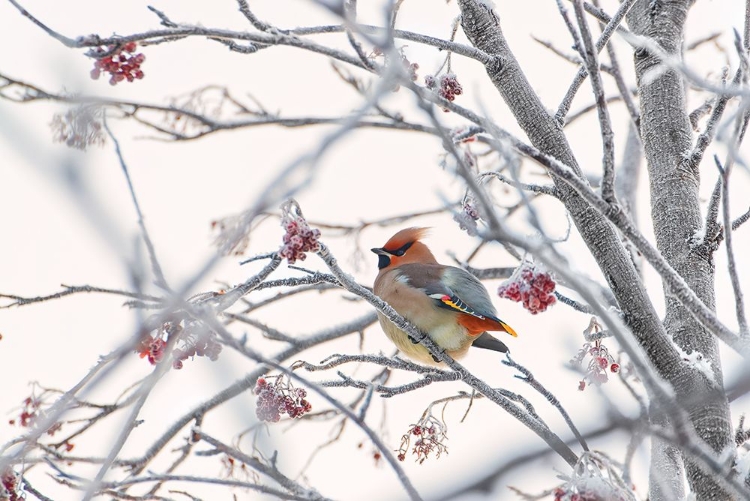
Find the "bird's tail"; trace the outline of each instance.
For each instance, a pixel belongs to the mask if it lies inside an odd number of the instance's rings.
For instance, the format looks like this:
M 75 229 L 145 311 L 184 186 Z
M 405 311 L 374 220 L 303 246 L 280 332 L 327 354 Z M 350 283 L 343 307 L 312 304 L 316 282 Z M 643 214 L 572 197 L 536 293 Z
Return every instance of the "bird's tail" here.
M 507 346 L 501 341 L 496 338 L 487 332 L 484 332 L 475 339 L 473 343 L 474 347 L 491 350 L 503 353 L 507 353 L 509 350 Z
M 498 319 L 498 323 L 502 326 L 504 331 L 514 337 L 518 337 L 516 331 L 507 324 L 502 321 Z

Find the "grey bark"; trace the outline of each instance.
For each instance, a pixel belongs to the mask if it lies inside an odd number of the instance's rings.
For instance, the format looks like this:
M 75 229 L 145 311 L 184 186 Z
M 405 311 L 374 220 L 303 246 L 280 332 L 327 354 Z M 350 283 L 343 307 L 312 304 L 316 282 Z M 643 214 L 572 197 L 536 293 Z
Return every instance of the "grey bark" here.
M 681 452 L 675 445 L 653 435 L 651 441 L 651 461 L 649 471 L 649 501 L 666 500 L 685 500 L 684 475 L 684 470 Z M 656 412 L 652 411 L 651 423 L 667 428 L 670 422 L 663 413 Z
M 677 352 L 666 338 L 664 328 L 616 231 L 603 215 L 593 208 L 568 185 L 557 178 L 553 178 L 561 201 L 565 204 L 576 226 L 600 267 L 624 315 L 626 323 L 648 352 L 652 352 L 675 370 L 681 364 Z M 462 16 L 461 22 L 465 33 L 474 46 L 494 56 L 496 60 L 486 66 L 488 74 L 532 144 L 542 152 L 556 158 L 572 168 L 579 177 L 583 178 L 581 170 L 574 156 L 559 122 L 550 116 L 527 80 L 504 38 L 498 19 L 484 4 L 475 0 L 459 0 Z
M 622 207 L 624 213 L 628 215 L 637 227 L 638 223 L 637 196 L 643 153 L 639 132 L 635 124 L 631 123 L 628 127 L 628 132 L 621 163 L 615 178 L 615 191 L 617 199 Z M 630 253 L 632 262 L 641 277 L 643 272 L 641 255 L 635 245 L 627 239 L 624 244 Z
M 661 376 L 672 384 L 679 402 L 691 402 L 687 411 L 698 434 L 716 452 L 727 444 L 731 429 L 726 399 L 718 398 L 716 390 L 698 371 L 687 369 L 671 342 L 671 337 L 686 351 L 698 350 L 710 359 L 720 386 L 721 370 L 715 341 L 678 302 L 667 297 L 668 314 L 664 324 L 658 317 L 636 269 L 613 226 L 565 183 L 555 178 L 556 188 L 577 228 L 600 267 L 622 311 L 624 320 Z M 653 211 L 659 248 L 709 307 L 714 308 L 713 285 L 713 267 L 708 256 L 692 251 L 688 246 L 688 238 L 701 224 L 699 205 L 697 175 L 681 170 L 683 156 L 690 151 L 691 136 L 685 108 L 682 79 L 674 73 L 667 73 L 654 84 L 641 88 L 642 135 L 651 175 Z M 488 75 L 533 145 L 545 154 L 552 156 L 571 167 L 577 175 L 583 177 L 559 122 L 549 115 L 524 75 L 503 35 L 498 16 L 478 0 L 459 0 L 463 30 L 474 46 L 496 58 L 485 65 Z M 687 2 L 671 2 L 656 19 L 661 22 L 637 26 L 638 32 L 649 35 L 658 34 L 669 42 L 664 47 L 675 53 L 681 43 L 681 28 L 687 9 Z M 728 499 L 728 495 L 698 469 L 694 463 L 687 461 L 686 466 L 691 487 L 699 499 Z M 629 18 L 649 18 L 649 7 L 663 2 L 639 1 Z M 646 55 L 637 59 L 639 77 L 656 62 Z M 674 451 L 659 449 L 660 457 L 675 457 Z M 679 465 L 674 464 L 672 469 L 663 471 L 680 472 Z M 662 414 L 657 420 L 667 419 Z
M 648 75 L 660 61 L 643 49 L 635 53 L 635 67 L 638 81 L 641 115 L 641 136 L 646 156 L 650 181 L 652 219 L 658 248 L 666 259 L 709 308 L 715 309 L 714 284 L 714 266 L 711 252 L 706 246 L 691 247 L 689 242 L 692 236 L 702 228 L 699 194 L 700 177 L 697 165 L 693 166 L 687 157 L 692 148 L 692 133 L 687 111 L 684 80 L 678 72 L 670 71 Z M 678 394 L 692 394 L 691 405 L 687 410 L 698 435 L 717 453 L 723 451 L 732 442 L 729 406 L 723 391 L 722 371 L 716 338 L 704 329 L 686 309 L 665 290 L 666 316 L 664 323 L 668 335 L 687 353 L 698 351 L 711 362 L 716 381 L 686 377 L 685 370 L 666 375 Z M 667 53 L 681 55 L 684 26 L 691 0 L 657 1 L 639 0 L 628 15 L 628 22 L 633 33 L 653 38 Z M 686 457 L 685 467 L 689 483 L 698 500 L 728 499 L 728 494 Z
M 629 215 L 636 225 L 638 217 L 637 204 L 637 193 L 640 176 L 643 153 L 640 139 L 638 131 L 634 124 L 628 125 L 628 133 L 623 155 L 622 160 L 615 179 L 615 189 L 617 198 L 622 207 L 624 212 Z

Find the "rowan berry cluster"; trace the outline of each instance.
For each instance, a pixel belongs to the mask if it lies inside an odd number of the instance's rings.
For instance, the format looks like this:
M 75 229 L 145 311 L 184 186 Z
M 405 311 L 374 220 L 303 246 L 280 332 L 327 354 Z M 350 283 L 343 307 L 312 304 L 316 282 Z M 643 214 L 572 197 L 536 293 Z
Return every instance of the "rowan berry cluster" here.
M 283 414 L 287 414 L 291 418 L 299 418 L 311 411 L 312 405 L 306 400 L 307 392 L 304 388 L 294 388 L 288 377 L 282 375 L 265 378 L 258 378 L 253 393 L 258 396 L 256 414 L 259 420 L 267 422 L 278 422 Z M 276 379 L 272 384 L 266 379 Z
M 165 323 L 153 333 L 147 333 L 142 337 L 136 350 L 141 358 L 147 358 L 151 365 L 155 365 L 161 361 L 167 353 L 168 343 L 173 339 L 175 347 L 172 351 L 172 365 L 174 369 L 182 369 L 184 361 L 195 356 L 206 357 L 213 361 L 217 361 L 222 350 L 222 346 L 218 341 L 214 332 L 196 326 L 192 321 L 170 321 Z
M 425 76 L 425 85 L 430 89 L 436 92 L 441 97 L 451 102 L 455 100 L 456 96 L 460 95 L 464 92 L 460 83 L 459 83 L 455 74 L 450 73 L 448 74 L 444 74 L 439 77 L 431 75 Z
M 159 337 L 153 337 L 150 335 L 146 335 L 141 339 L 136 351 L 139 353 L 140 358 L 147 358 L 150 364 L 155 365 L 162 360 L 166 351 L 167 342 Z
M 217 341 L 213 335 L 209 335 L 193 339 L 188 342 L 182 347 L 173 349 L 173 368 L 180 370 L 183 366 L 183 361 L 196 356 L 201 357 L 206 357 L 212 361 L 217 361 L 222 350 L 222 345 Z
M 620 364 L 618 364 L 608 350 L 600 340 L 597 340 L 593 343 L 585 343 L 574 358 L 571 361 L 571 363 L 582 367 L 587 359 L 584 378 L 579 383 L 579 390 L 583 391 L 587 384 L 598 386 L 608 381 L 608 373 L 618 373 L 620 370 Z
M 43 407 L 47 398 L 56 392 L 52 390 L 41 387 L 37 383 L 33 383 L 31 395 L 24 399 L 20 407 L 20 411 L 17 418 L 11 418 L 8 422 L 11 426 L 17 424 L 22 427 L 29 427 L 34 425 L 37 418 L 44 413 Z
M 410 80 L 414 83 L 418 78 L 417 71 L 419 68 L 419 63 L 412 63 L 407 57 L 404 52 L 404 48 L 403 47 L 399 49 L 399 55 L 398 60 L 405 70 Z M 393 59 L 383 52 L 381 48 L 376 46 L 368 57 L 372 62 L 377 58 L 385 56 L 385 66 L 389 65 Z M 401 86 L 396 83 L 392 88 L 392 92 L 398 92 Z
M 244 254 L 249 245 L 249 233 L 247 230 L 247 222 L 241 213 L 240 215 L 231 215 L 211 222 L 211 229 L 218 232 L 214 240 L 214 245 L 216 245 L 224 255 L 234 255 L 238 256 Z
M 288 260 L 289 264 L 293 264 L 298 260 L 302 261 L 306 259 L 306 252 L 316 252 L 321 249 L 318 240 L 321 234 L 318 229 L 311 229 L 305 219 L 300 215 L 295 216 L 290 213 L 286 213 L 281 221 L 285 231 L 283 238 L 283 245 L 279 251 L 279 256 Z
M 447 446 L 443 443 L 447 438 L 444 424 L 428 413 L 415 425 L 411 425 L 408 431 L 402 436 L 401 443 L 397 456 L 399 461 L 404 461 L 406 457 L 407 452 L 411 446 L 413 454 L 417 456 L 416 461 L 422 464 L 434 451 L 436 460 L 443 453 L 447 453 Z
M 141 53 L 135 54 L 137 45 L 136 42 L 129 42 L 119 47 L 111 45 L 106 48 L 100 47 L 96 49 L 96 54 L 108 54 L 97 59 L 91 72 L 91 78 L 95 80 L 99 78 L 102 72 L 110 73 L 110 77 L 109 84 L 114 85 L 124 80 L 132 82 L 136 79 L 141 79 L 145 76 L 140 67 L 145 60 L 145 56 Z
M 554 501 L 601 501 L 605 499 L 615 499 L 613 498 L 604 498 L 597 492 L 593 490 L 588 490 L 584 489 L 573 491 L 559 487 L 553 491 Z
M 560 475 L 566 482 L 553 490 L 554 501 L 622 501 L 631 500 L 636 498 L 633 494 L 633 485 L 629 486 L 615 473 L 615 467 L 607 457 L 593 452 L 587 452 L 582 455 L 570 476 Z
M 8 468 L 0 474 L 0 500 L 15 501 L 23 501 L 26 497 L 20 492 L 19 477 L 12 469 Z
M 445 99 L 451 102 L 455 100 L 455 97 L 462 94 L 463 90 L 461 85 L 454 74 L 442 75 L 440 79 L 440 87 L 438 94 Z
M 42 402 L 38 397 L 30 396 L 23 400 L 21 411 L 18 418 L 18 424 L 22 427 L 30 427 L 39 415 Z M 8 422 L 12 425 L 17 421 L 13 419 Z
M 408 74 L 411 81 L 413 82 L 418 79 L 417 71 L 419 68 L 419 64 L 410 62 L 406 56 L 402 52 L 401 57 L 401 61 Z
M 105 137 L 103 127 L 101 120 L 101 111 L 98 106 L 90 105 L 81 105 L 81 106 L 69 109 L 65 114 L 55 114 L 50 125 L 53 135 L 53 140 L 56 142 L 65 143 L 67 146 L 85 151 L 87 147 L 92 145 L 103 146 L 105 142 Z
M 455 214 L 453 218 L 459 225 L 460 229 L 466 231 L 471 236 L 477 236 L 477 222 L 480 218 L 479 211 L 471 200 L 465 200 L 462 205 L 462 211 Z
M 532 314 L 543 312 L 557 301 L 554 292 L 556 284 L 547 271 L 540 269 L 531 263 L 525 263 L 516 271 L 511 278 L 499 286 L 498 295 L 516 302 L 522 302 L 524 307 Z
M 226 478 L 239 479 L 245 481 L 251 481 L 249 482 L 257 481 L 257 477 L 254 476 L 255 472 L 252 468 L 248 467 L 246 464 L 227 455 L 224 455 L 221 459 L 221 463 L 223 467 L 223 476 Z
M 18 417 L 9 419 L 8 424 L 12 426 L 16 425 L 27 428 L 35 425 L 40 418 L 44 417 L 50 398 L 57 399 L 61 391 L 45 388 L 35 383 L 32 386 L 32 394 L 23 400 Z M 45 433 L 50 436 L 53 436 L 63 428 L 63 422 L 58 421 L 52 424 L 46 429 Z M 74 445 L 66 441 L 54 447 L 62 446 L 67 451 L 71 451 Z M 0 500 L 4 499 L 0 495 Z

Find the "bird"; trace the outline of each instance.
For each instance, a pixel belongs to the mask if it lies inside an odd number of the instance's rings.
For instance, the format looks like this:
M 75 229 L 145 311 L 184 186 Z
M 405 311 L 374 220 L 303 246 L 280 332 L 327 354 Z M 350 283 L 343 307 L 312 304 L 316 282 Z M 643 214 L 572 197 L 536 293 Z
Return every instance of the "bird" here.
M 411 227 L 399 231 L 389 239 L 383 247 L 370 249 L 378 256 L 378 273 L 373 286 L 373 292 L 403 317 L 428 336 L 443 350 L 454 359 L 462 358 L 471 346 L 507 353 L 510 349 L 502 342 L 486 331 L 503 331 L 516 338 L 517 332 L 500 319 L 485 287 L 474 275 L 461 268 L 439 264 L 430 250 L 422 241 L 430 228 Z M 421 344 L 391 322 L 382 312 L 378 312 L 379 322 L 386 335 L 404 355 L 418 362 L 429 365 L 444 365 Z

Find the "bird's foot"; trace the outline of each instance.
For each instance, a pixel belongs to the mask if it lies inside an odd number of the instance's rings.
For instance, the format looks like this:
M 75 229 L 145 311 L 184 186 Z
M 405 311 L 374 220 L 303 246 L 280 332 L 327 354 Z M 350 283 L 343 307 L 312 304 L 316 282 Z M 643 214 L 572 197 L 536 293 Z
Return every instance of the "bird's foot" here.
M 408 335 L 408 339 L 414 344 L 419 344 L 426 336 L 426 334 L 422 334 L 420 338 L 419 339 L 415 338 L 410 335 Z

